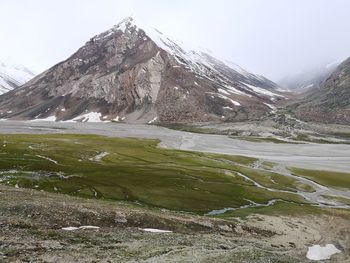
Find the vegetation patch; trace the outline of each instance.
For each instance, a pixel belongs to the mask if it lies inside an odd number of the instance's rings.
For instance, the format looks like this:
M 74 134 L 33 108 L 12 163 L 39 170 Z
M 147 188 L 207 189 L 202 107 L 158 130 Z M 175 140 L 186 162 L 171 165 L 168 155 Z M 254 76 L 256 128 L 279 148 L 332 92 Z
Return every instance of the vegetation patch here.
M 303 197 L 295 192 L 301 189 L 300 182 L 295 179 L 266 170 L 251 168 L 257 159 L 247 157 L 185 151 L 164 149 L 156 147 L 160 141 L 122 138 L 114 138 L 92 135 L 73 135 L 69 134 L 53 135 L 25 135 L 0 135 L 0 179 L 2 183 L 15 186 L 68 194 L 90 198 L 97 198 L 113 200 L 123 200 L 135 203 L 143 206 L 154 207 L 198 213 L 206 213 L 210 211 L 227 207 L 239 208 L 253 203 L 266 204 L 272 200 L 284 200 L 297 203 L 306 203 Z
M 322 171 L 305 169 L 297 168 L 288 168 L 293 174 L 299 176 L 307 178 L 316 182 L 322 185 L 327 186 L 345 189 L 350 189 L 350 173 L 333 172 L 329 171 Z
M 343 204 L 350 205 L 350 198 L 347 198 L 338 196 L 322 195 L 322 197 L 327 198 L 325 199 L 331 200 L 342 203 Z

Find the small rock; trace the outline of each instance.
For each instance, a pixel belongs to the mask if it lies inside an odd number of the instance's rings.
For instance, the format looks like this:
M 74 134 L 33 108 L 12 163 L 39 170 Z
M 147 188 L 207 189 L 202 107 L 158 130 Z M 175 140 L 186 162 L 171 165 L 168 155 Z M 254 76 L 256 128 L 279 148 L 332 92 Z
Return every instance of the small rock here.
M 116 213 L 114 220 L 115 223 L 118 224 L 126 224 L 128 221 L 125 214 L 123 213 Z
M 230 226 L 226 225 L 218 225 L 219 229 L 223 230 L 224 231 L 232 231 L 232 228 Z

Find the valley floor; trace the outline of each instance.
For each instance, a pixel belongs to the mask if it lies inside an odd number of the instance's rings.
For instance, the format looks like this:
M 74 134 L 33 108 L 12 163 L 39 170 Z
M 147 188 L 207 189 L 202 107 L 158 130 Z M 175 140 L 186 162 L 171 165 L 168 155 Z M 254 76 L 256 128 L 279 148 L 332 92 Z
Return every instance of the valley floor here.
M 29 121 L 28 122 L 14 121 L 0 121 L 0 134 L 16 134 L 14 133 L 31 134 L 95 134 L 116 137 L 145 138 L 162 140 L 160 146 L 165 148 L 208 152 L 224 154 L 242 155 L 280 163 L 284 165 L 312 169 L 345 172 L 350 172 L 350 153 L 348 144 L 316 143 L 312 142 L 306 143 L 274 143 L 263 141 L 258 142 L 243 140 L 240 138 L 231 137 L 223 135 L 185 132 L 151 125 L 128 124 L 118 123 L 84 123 Z M 242 124 L 235 129 L 242 129 L 246 131 L 259 129 L 260 124 L 252 124 L 251 127 L 242 127 Z M 350 137 L 350 131 L 348 127 L 345 133 Z M 215 130 L 221 129 L 226 126 L 215 127 Z M 263 131 L 268 128 L 260 127 Z
M 9 262 L 244 262 L 309 262 L 306 257 L 308 246 L 332 244 L 341 252 L 332 256 L 332 262 L 350 262 L 350 160 L 349 145 L 345 143 L 320 143 L 301 141 L 282 143 L 264 141 L 250 141 L 223 135 L 192 133 L 147 125 L 133 125 L 113 123 L 68 123 L 0 121 L 0 261 Z M 144 231 L 148 228 L 171 231 L 170 233 L 155 233 Z

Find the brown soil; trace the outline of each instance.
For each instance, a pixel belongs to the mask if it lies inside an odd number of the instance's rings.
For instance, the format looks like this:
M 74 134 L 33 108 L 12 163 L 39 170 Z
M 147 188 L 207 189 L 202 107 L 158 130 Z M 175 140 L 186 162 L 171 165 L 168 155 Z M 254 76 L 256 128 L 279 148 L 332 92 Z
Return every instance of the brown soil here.
M 308 262 L 305 257 L 308 245 L 332 243 L 342 250 L 341 254 L 334 255 L 331 262 L 345 262 L 350 259 L 350 241 L 349 212 L 336 210 L 333 216 L 305 216 L 301 217 L 252 215 L 245 219 L 233 218 L 226 220 L 181 213 L 141 207 L 121 202 L 114 202 L 103 200 L 89 200 L 58 194 L 49 193 L 26 189 L 21 189 L 0 185 L 0 262 L 7 262 Z M 62 227 L 83 225 L 100 226 L 98 230 L 87 230 L 65 231 Z M 147 233 L 140 229 L 145 227 L 172 230 L 174 233 Z

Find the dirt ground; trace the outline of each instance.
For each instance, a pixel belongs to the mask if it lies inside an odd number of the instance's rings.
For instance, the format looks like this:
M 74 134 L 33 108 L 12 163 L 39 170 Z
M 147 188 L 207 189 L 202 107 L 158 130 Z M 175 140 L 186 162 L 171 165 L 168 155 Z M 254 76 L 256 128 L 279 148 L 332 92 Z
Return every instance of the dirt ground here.
M 70 196 L 27 189 L 22 189 L 0 185 L 0 262 L 262 262 L 309 262 L 306 258 L 307 247 L 316 244 L 333 244 L 343 252 L 333 256 L 329 262 L 350 262 L 350 215 L 348 211 L 335 210 L 334 215 L 304 216 L 297 217 L 283 216 L 252 215 L 244 219 L 239 218 L 219 219 L 184 213 L 141 207 L 123 202 L 79 198 Z M 62 230 L 63 227 L 86 225 L 98 226 L 100 229 L 91 229 L 70 231 Z M 154 228 L 174 231 L 171 233 L 151 233 L 143 231 L 142 228 Z

